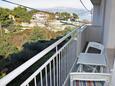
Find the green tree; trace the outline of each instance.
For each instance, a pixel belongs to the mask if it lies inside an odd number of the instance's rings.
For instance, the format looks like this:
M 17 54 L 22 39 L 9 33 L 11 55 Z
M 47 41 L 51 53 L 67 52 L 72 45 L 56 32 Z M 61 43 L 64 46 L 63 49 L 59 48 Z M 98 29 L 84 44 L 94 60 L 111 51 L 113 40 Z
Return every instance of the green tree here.
M 64 20 L 68 20 L 71 16 L 70 13 L 64 12 L 60 13 L 58 13 L 59 17 Z
M 17 17 L 18 22 L 30 22 L 31 16 L 31 15 L 25 7 L 22 7 L 20 6 L 15 8 L 14 7 L 13 14 L 15 17 L 16 19 Z
M 75 13 L 73 13 L 73 18 L 78 19 L 79 19 L 79 16 Z
M 31 16 L 36 13 L 40 11 L 34 10 L 30 10 L 29 13 Z
M 0 38 L 0 42 L 1 40 L 0 45 L 0 55 L 3 55 L 6 59 L 10 54 L 15 53 L 19 50 L 15 47 L 15 46 L 7 41 L 9 37 L 3 37 L 5 38 Z
M 0 8 L 0 22 L 1 26 L 0 24 L 1 28 L 5 27 L 5 28 L 12 24 L 13 24 L 13 20 L 10 18 L 9 17 L 9 16 L 11 12 L 11 10 L 4 8 Z
M 14 32 L 19 32 L 21 30 L 22 26 L 18 25 L 14 25 L 16 24 L 12 25 L 11 25 L 8 27 L 7 28 L 11 33 Z
M 46 36 L 43 28 L 36 27 L 35 26 L 32 30 L 31 34 L 29 38 L 30 41 L 32 41 L 45 40 L 47 37 Z

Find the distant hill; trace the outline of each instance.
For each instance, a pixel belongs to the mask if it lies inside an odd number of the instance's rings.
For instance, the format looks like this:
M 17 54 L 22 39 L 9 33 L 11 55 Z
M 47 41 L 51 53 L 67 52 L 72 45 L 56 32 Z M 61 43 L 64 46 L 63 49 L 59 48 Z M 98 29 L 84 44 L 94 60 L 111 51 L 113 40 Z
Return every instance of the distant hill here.
M 72 8 L 62 7 L 54 7 L 56 8 L 51 8 L 39 9 L 41 10 L 51 12 L 64 12 L 75 13 L 79 15 L 80 19 L 84 19 L 91 20 L 91 14 L 85 10 L 83 9 Z

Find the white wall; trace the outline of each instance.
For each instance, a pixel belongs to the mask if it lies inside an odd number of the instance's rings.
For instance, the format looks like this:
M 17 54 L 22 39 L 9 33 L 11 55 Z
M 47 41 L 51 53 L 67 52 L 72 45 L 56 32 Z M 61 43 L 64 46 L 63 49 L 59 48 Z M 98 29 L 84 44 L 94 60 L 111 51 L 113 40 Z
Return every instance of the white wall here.
M 115 48 L 115 0 L 106 0 L 105 14 L 104 28 L 104 34 L 103 39 L 104 37 L 103 42 L 106 48 Z
M 99 20 L 100 14 L 100 6 L 98 5 L 94 5 L 93 12 L 93 25 L 99 25 L 99 22 L 100 18 Z
M 101 3 L 99 4 L 94 4 L 93 15 L 93 25 L 97 25 L 95 26 L 99 25 L 97 26 L 103 26 L 104 12 L 104 1 L 106 0 L 101 0 Z

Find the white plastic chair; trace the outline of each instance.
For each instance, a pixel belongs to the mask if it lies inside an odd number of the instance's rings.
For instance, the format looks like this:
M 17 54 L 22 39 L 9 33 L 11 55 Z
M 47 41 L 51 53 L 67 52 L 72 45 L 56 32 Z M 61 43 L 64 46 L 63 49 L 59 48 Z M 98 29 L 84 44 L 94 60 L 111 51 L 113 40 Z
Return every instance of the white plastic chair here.
M 90 48 L 94 48 L 100 50 L 100 53 L 98 54 L 103 54 L 104 50 L 104 46 L 102 44 L 95 42 L 89 42 L 87 47 L 85 53 L 89 53 L 88 52 Z M 93 72 L 96 72 L 96 70 L 97 72 L 96 67 L 89 66 L 91 69 L 92 67 Z
M 85 53 L 88 53 L 89 48 L 92 47 L 90 48 L 95 48 L 99 50 L 100 50 L 100 54 L 102 54 L 104 51 L 104 46 L 102 44 L 95 42 L 89 42 L 87 47 Z

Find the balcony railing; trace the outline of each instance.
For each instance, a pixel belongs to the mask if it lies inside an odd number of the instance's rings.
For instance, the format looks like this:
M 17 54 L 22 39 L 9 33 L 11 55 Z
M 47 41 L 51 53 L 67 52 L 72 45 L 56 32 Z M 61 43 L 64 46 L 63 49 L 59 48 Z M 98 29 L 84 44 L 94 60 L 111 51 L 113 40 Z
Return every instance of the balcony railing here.
M 87 25 L 86 25 L 79 28 L 75 29 L 71 32 L 66 35 L 50 46 L 42 51 L 38 54 L 14 70 L 1 79 L 0 80 L 0 86 L 70 86 L 71 83 L 78 78 L 81 80 L 81 79 L 86 80 L 90 79 L 94 80 L 95 78 L 93 77 L 97 76 L 96 80 L 97 79 L 99 79 L 101 80 L 105 78 L 108 80 L 110 79 L 110 74 L 95 74 L 97 73 L 91 74 L 83 73 L 79 73 L 71 72 L 75 70 L 75 65 L 76 63 L 78 58 L 77 58 L 80 52 L 83 51 L 83 47 L 84 48 L 87 41 L 100 41 L 101 39 L 101 31 L 100 27 L 95 27 Z M 29 73 L 29 75 L 25 72 L 29 72 L 33 69 L 27 70 L 31 67 L 36 67 L 34 66 L 36 63 L 38 63 L 38 65 L 36 65 L 37 69 L 33 72 Z M 97 36 L 91 36 L 92 34 L 95 35 L 97 34 Z M 87 77 L 88 77 L 90 78 L 85 78 Z M 27 76 L 26 78 L 24 77 Z M 86 77 L 84 78 L 85 75 Z M 39 65 L 40 64 L 42 65 Z
M 19 85 L 22 86 L 27 86 L 31 85 L 31 82 L 33 82 L 32 86 L 65 86 L 63 85 L 67 84 L 69 78 L 69 74 L 72 70 L 76 61 L 77 61 L 77 55 L 78 51 L 79 51 L 77 47 L 78 47 L 78 41 L 77 37 L 80 33 L 80 30 L 84 28 L 86 28 L 86 26 L 82 26 L 81 28 L 75 29 L 71 32 L 69 33 L 65 36 L 50 46 L 42 51 L 40 53 L 33 57 L 29 60 L 17 68 L 13 71 L 11 72 L 1 79 L 0 80 L 0 86 L 4 86 L 9 85 L 14 86 L 11 84 L 13 80 L 16 86 L 18 86 L 16 82 L 15 83 L 15 78 L 16 78 L 20 75 L 35 63 L 41 59 L 42 58 L 44 58 L 44 56 L 53 52 L 53 55 L 49 57 L 46 57 L 50 59 L 48 59 L 35 71 Z M 19 78 L 17 81 L 20 82 Z

